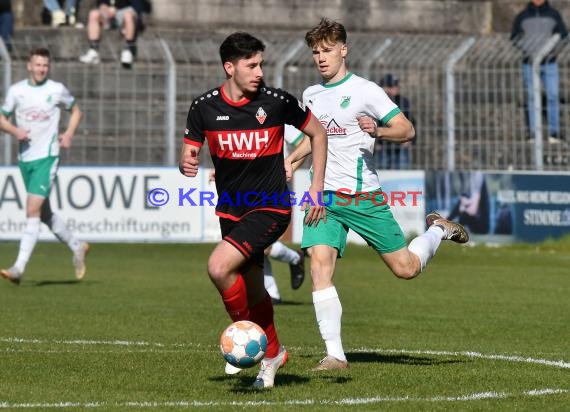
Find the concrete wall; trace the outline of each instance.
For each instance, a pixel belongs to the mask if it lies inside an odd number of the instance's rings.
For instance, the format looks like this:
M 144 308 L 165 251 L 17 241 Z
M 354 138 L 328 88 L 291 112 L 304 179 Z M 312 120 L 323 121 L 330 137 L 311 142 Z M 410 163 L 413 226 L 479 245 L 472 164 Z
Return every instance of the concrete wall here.
M 510 32 L 513 17 L 527 4 L 527 0 L 152 0 L 154 13 L 146 19 L 152 25 L 163 27 L 215 30 L 241 28 L 252 29 L 305 30 L 315 25 L 322 16 L 341 21 L 351 31 L 417 33 L 463 33 L 484 34 L 492 32 Z M 17 27 L 41 24 L 42 0 L 12 0 Z M 570 25 L 570 0 L 550 0 L 551 4 L 560 10 L 566 22 Z M 95 0 L 80 0 L 80 18 L 85 21 L 89 9 L 95 4 Z
M 154 8 L 153 22 L 181 27 L 205 27 L 211 29 L 219 29 L 229 27 L 249 28 L 270 27 L 277 29 L 306 29 L 315 25 L 322 15 L 340 21 L 350 30 L 413 33 L 423 32 L 434 33 L 463 33 L 484 34 L 492 32 L 506 32 L 510 31 L 514 16 L 527 5 L 528 0 L 153 0 Z M 566 22 L 570 25 L 570 0 L 550 0 L 551 4 L 561 12 Z

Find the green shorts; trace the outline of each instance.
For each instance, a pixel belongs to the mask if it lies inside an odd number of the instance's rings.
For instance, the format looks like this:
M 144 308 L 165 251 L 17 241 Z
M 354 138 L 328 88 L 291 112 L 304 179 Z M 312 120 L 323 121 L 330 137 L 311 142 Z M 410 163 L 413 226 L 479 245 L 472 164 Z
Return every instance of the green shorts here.
M 44 197 L 48 197 L 54 180 L 56 175 L 59 162 L 59 157 L 48 157 L 28 162 L 19 162 L 19 167 L 23 178 L 27 193 Z
M 336 192 L 326 191 L 323 197 L 323 201 L 326 205 L 326 222 L 320 221 L 317 226 L 310 226 L 304 225 L 301 248 L 307 248 L 317 245 L 327 245 L 338 249 L 338 256 L 342 257 L 346 244 L 348 229 L 352 230 L 362 237 L 370 246 L 380 253 L 390 253 L 406 247 L 406 239 L 399 225 L 393 216 L 389 206 L 379 195 L 381 189 L 365 195 L 348 195 L 342 192 L 340 197 Z

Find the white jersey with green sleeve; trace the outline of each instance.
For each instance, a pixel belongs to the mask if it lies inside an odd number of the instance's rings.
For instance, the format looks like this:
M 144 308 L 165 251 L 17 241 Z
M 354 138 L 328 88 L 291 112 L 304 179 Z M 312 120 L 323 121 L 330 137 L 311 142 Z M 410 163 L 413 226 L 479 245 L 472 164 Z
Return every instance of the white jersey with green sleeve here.
M 41 84 L 35 86 L 27 80 L 23 80 L 13 85 L 9 88 L 1 110 L 6 117 L 15 116 L 16 126 L 29 131 L 29 142 L 20 142 L 19 155 L 19 161 L 27 162 L 52 156 L 59 156 L 58 128 L 60 119 L 60 105 L 69 111 L 75 104 L 75 99 L 63 84 L 49 79 Z
M 286 157 L 292 152 L 293 148 L 297 146 L 301 141 L 303 136 L 303 132 L 291 125 L 285 124 L 284 133 L 284 139 L 285 143 L 284 148 L 284 157 Z
M 380 86 L 375 83 L 349 72 L 345 78 L 333 84 L 319 84 L 308 87 L 303 94 L 303 101 L 310 109 L 327 131 L 328 139 L 328 150 L 324 189 L 332 191 L 342 189 L 351 193 L 360 192 L 370 192 L 378 189 L 380 185 L 374 162 L 373 153 L 375 139 L 361 130 L 358 124 L 357 117 L 366 115 L 378 120 L 384 125 L 391 119 L 400 112 L 399 108 L 393 103 Z

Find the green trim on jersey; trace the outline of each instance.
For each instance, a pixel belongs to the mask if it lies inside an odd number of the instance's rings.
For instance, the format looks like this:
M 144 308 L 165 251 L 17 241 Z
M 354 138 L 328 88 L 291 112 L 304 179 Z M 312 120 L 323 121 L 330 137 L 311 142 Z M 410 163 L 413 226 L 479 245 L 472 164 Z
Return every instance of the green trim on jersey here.
M 304 133 L 301 132 L 295 139 L 291 144 L 291 145 L 296 146 L 299 144 L 302 139 L 302 138 L 304 134 Z
M 357 159 L 357 164 L 356 179 L 357 181 L 356 190 L 354 191 L 358 192 L 362 191 L 363 175 L 363 171 L 364 159 L 361 157 Z
M 58 134 L 57 134 L 52 135 L 52 136 L 49 148 L 48 157 L 52 157 L 53 156 L 52 153 L 53 144 L 58 137 Z
M 49 79 L 46 76 L 46 78 L 43 82 L 39 83 L 33 83 L 29 78 L 28 81 L 28 85 L 31 87 L 40 87 L 44 85 L 48 82 Z
M 2 109 L 2 114 L 6 117 L 8 118 L 12 116 L 13 113 L 11 112 L 7 112 L 3 110 Z
M 344 78 L 337 82 L 330 84 L 326 84 L 322 83 L 323 87 L 328 88 L 336 87 L 337 86 L 344 83 L 345 82 L 351 77 L 353 73 L 352 72 L 348 72 L 348 73 Z
M 381 120 L 382 124 L 386 125 L 390 120 L 398 114 L 401 113 L 401 110 L 397 107 L 391 111 L 382 119 Z

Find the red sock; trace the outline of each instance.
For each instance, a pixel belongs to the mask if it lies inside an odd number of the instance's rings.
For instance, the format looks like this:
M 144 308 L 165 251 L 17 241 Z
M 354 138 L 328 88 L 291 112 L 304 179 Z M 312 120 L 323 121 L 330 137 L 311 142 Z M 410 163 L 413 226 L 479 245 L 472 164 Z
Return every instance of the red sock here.
M 221 293 L 222 299 L 224 303 L 226 310 L 233 321 L 244 320 L 248 320 L 250 316 L 250 312 L 248 306 L 246 286 L 242 276 L 238 274 L 235 282 L 232 286 Z
M 268 358 L 272 358 L 278 355 L 280 346 L 274 323 L 274 313 L 271 299 L 268 294 L 265 299 L 251 309 L 250 320 L 258 324 L 265 331 L 268 341 L 266 355 Z

